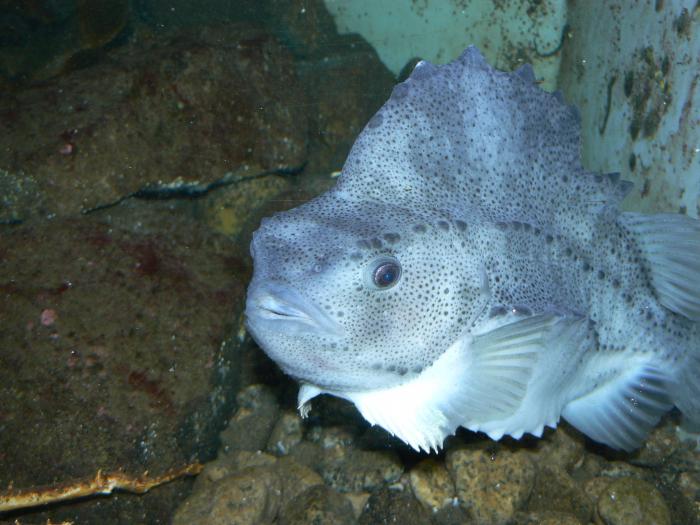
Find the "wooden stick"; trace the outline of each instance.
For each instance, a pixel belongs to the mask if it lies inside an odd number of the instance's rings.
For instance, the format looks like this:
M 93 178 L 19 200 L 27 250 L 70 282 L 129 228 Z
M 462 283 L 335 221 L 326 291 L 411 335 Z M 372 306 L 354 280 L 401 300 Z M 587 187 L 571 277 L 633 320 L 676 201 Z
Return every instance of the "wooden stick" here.
M 203 466 L 197 462 L 178 469 L 173 469 L 160 476 L 150 478 L 147 471 L 140 477 L 132 477 L 122 472 L 104 473 L 99 469 L 94 478 L 66 483 L 56 486 L 50 486 L 12 491 L 0 495 L 0 513 L 18 509 L 35 507 L 58 502 L 97 495 L 108 495 L 117 489 L 139 494 L 142 494 L 157 486 L 170 482 L 180 477 L 196 475 L 202 470 Z

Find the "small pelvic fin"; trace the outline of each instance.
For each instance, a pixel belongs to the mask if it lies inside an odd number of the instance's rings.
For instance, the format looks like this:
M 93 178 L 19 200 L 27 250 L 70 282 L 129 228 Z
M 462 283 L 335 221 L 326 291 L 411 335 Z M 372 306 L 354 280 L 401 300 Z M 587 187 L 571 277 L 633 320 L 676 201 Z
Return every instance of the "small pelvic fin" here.
M 638 235 L 638 240 L 647 259 L 653 285 L 662 304 L 669 309 L 693 321 L 700 322 L 700 221 L 680 214 L 661 214 L 647 215 L 635 213 L 623 213 L 620 217 L 621 223 Z
M 601 385 L 590 393 L 572 401 L 563 408 L 562 415 L 569 423 L 594 440 L 618 450 L 631 451 L 639 447 L 649 432 L 658 422 L 662 415 L 672 408 L 673 404 L 669 399 L 666 382 L 663 374 L 652 365 L 642 365 L 605 384 Z

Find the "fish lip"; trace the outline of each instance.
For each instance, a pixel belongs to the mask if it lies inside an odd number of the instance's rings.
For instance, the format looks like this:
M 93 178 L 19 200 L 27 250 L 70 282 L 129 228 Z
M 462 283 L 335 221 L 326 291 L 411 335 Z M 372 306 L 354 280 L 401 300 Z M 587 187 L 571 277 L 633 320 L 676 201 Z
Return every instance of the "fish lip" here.
M 255 331 L 258 326 L 273 331 L 286 332 L 291 335 L 299 333 L 310 333 L 337 336 L 344 336 L 344 328 L 316 305 L 291 288 L 283 285 L 267 283 L 263 285 L 251 285 L 248 294 L 245 313 L 248 325 Z

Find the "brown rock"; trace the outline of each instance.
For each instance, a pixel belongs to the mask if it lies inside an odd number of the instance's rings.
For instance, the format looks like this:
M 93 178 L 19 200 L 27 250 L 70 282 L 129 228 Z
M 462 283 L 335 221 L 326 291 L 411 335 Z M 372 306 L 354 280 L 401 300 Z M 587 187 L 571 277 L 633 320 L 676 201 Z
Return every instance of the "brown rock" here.
M 177 510 L 173 519 L 173 525 L 257 525 L 261 523 L 271 523 L 278 514 L 281 500 L 281 481 L 273 466 L 263 466 L 244 469 L 211 485 L 204 490 L 193 493 Z
M 575 467 L 581 464 L 584 458 L 585 446 L 585 438 L 576 430 L 571 427 L 563 421 L 556 430 L 548 430 L 542 438 L 534 442 L 534 449 L 531 453 L 533 458 L 536 462 L 570 471 Z
M 455 498 L 455 486 L 443 462 L 429 458 L 422 461 L 412 468 L 409 475 L 410 483 L 413 493 L 417 500 L 430 510 L 437 510 L 448 505 L 452 505 Z
M 307 156 L 308 115 L 302 100 L 306 97 L 297 79 L 291 55 L 270 34 L 233 25 L 226 28 L 208 28 L 200 33 L 157 38 L 113 49 L 108 59 L 90 68 L 76 70 L 39 86 L 0 98 L 0 114 L 12 117 L 0 119 L 0 167 L 13 175 L 15 188 L 31 186 L 38 192 L 28 208 L 4 210 L 0 220 L 51 215 L 74 215 L 145 190 L 161 189 L 172 192 L 205 191 L 212 183 L 235 180 L 233 174 L 244 175 L 270 170 L 292 171 L 303 165 Z M 21 198 L 15 204 L 27 204 Z
M 243 450 L 238 450 L 231 453 L 221 455 L 214 460 L 205 464 L 203 470 L 197 477 L 195 484 L 194 490 L 198 490 L 199 486 L 217 482 L 222 479 L 231 475 L 238 471 L 249 467 L 274 465 L 278 460 L 275 456 L 260 451 L 254 452 Z
M 323 485 L 316 485 L 300 493 L 286 505 L 281 513 L 278 524 L 285 525 L 328 524 L 351 525 L 355 522 L 352 505 L 344 496 Z
M 449 451 L 446 458 L 446 465 L 455 483 L 457 495 L 462 506 L 473 514 L 477 522 L 485 524 L 506 524 L 516 512 L 525 506 L 535 483 L 536 471 L 529 455 L 511 451 L 499 446 L 493 454 L 487 450 L 462 448 Z
M 268 386 L 257 384 L 244 388 L 236 397 L 238 409 L 229 422 L 227 427 L 221 434 L 221 451 L 225 453 L 240 450 L 247 450 L 253 452 L 264 449 L 270 434 L 276 422 L 279 412 L 279 407 L 275 395 Z
M 580 523 L 588 523 L 594 510 L 590 499 L 580 484 L 573 480 L 569 474 L 560 468 L 544 466 L 540 465 L 536 482 L 528 503 L 528 510 L 536 512 L 555 511 L 574 516 Z
M 403 472 L 403 466 L 399 458 L 394 452 L 386 451 L 368 451 L 351 448 L 336 447 L 332 449 L 325 450 L 320 468 L 320 473 L 327 484 L 340 492 L 352 492 L 371 491 L 384 484 L 392 483 L 398 480 Z
M 598 515 L 606 525 L 670 525 L 671 521 L 669 511 L 659 491 L 651 484 L 642 480 L 629 477 L 623 477 L 613 481 L 606 487 L 601 495 L 597 505 Z
M 235 343 L 223 344 L 241 307 L 244 290 L 242 279 L 232 270 L 233 244 L 224 237 L 208 233 L 196 224 L 170 216 L 160 233 L 136 231 L 101 222 L 95 217 L 27 224 L 4 230 L 0 236 L 0 325 L 0 419 L 3 429 L 0 433 L 0 486 L 30 487 L 68 481 L 94 475 L 100 469 L 139 475 L 146 469 L 156 475 L 183 464 L 184 459 L 211 454 L 224 413 L 232 407 L 237 386 L 238 358 Z M 101 523 L 108 523 L 120 515 L 115 509 L 119 498 L 83 501 L 79 505 L 100 507 Z M 147 494 L 138 504 L 168 493 L 168 489 Z
M 431 522 L 431 513 L 415 500 L 410 491 L 402 490 L 393 490 L 385 487 L 371 494 L 357 525 L 388 524 L 394 523 L 405 525 L 424 525 Z
M 514 518 L 513 525 L 588 525 L 588 521 L 582 522 L 577 519 L 574 515 L 566 513 L 554 511 L 538 511 L 536 512 L 518 512 Z
M 308 489 L 315 486 L 323 484 L 323 480 L 318 473 L 288 457 L 282 457 L 277 462 L 276 469 L 282 481 L 282 497 L 283 504 L 286 504 Z
M 301 442 L 303 435 L 303 426 L 301 418 L 297 411 L 284 411 L 278 419 L 270 434 L 267 445 L 267 450 L 271 453 L 279 455 L 287 455 L 292 449 L 292 448 Z
M 666 417 L 661 425 L 655 427 L 637 452 L 630 458 L 630 462 L 636 465 L 655 468 L 664 465 L 669 458 L 680 448 L 680 442 L 676 430 L 676 426 L 670 417 Z

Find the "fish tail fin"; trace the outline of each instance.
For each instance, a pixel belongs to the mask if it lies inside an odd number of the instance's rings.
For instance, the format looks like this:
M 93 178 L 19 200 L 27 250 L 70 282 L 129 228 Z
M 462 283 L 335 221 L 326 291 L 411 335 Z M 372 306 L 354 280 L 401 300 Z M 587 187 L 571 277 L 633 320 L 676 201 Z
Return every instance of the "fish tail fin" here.
M 700 322 L 700 220 L 678 214 L 656 214 L 650 215 L 635 213 L 622 213 L 619 219 L 621 224 L 637 235 L 636 239 L 647 263 L 647 268 L 653 286 L 661 304 L 672 311 L 696 322 Z
M 686 423 L 689 423 L 689 426 L 700 430 L 700 325 L 696 325 L 691 339 L 692 343 L 692 347 L 688 350 L 684 359 L 679 361 L 670 388 L 671 397 L 674 403 L 682 413 Z
M 636 213 L 622 213 L 619 221 L 636 235 L 636 239 L 645 258 L 652 285 L 661 304 L 670 310 L 696 323 L 691 331 L 688 347 L 679 350 L 678 366 L 671 374 L 669 389 L 672 400 L 692 426 L 700 426 L 700 220 L 678 214 L 658 214 L 648 215 Z

